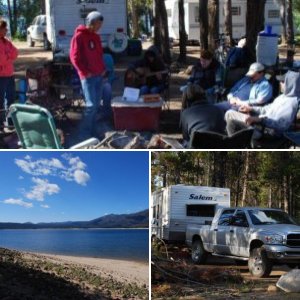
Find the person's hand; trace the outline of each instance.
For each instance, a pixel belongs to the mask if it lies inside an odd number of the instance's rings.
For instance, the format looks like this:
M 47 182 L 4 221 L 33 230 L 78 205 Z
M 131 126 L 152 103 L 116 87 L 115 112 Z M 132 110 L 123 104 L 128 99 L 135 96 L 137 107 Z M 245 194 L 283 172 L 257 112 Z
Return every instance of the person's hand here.
M 242 104 L 239 108 L 239 111 L 243 113 L 247 113 L 251 112 L 252 109 L 251 106 L 250 106 L 246 104 Z
M 245 121 L 247 125 L 251 125 L 253 124 L 260 123 L 261 119 L 259 117 L 249 116 L 248 116 Z
M 232 105 L 238 105 L 239 100 L 240 99 L 236 97 L 232 97 L 229 99 L 229 103 Z
M 106 71 L 103 71 L 101 75 L 103 78 L 107 78 L 109 73 L 108 70 L 104 70 Z

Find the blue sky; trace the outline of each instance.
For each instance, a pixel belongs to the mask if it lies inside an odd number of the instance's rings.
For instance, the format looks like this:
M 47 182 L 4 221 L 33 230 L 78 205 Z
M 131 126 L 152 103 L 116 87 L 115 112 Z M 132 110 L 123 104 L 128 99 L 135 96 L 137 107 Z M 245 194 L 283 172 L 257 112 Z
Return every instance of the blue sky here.
M 0 177 L 0 222 L 40 222 L 90 220 L 111 213 L 118 214 L 135 212 L 149 208 L 149 155 L 147 151 L 97 152 L 93 151 L 75 152 L 34 151 L 28 152 L 1 152 L 0 157 L 1 172 Z

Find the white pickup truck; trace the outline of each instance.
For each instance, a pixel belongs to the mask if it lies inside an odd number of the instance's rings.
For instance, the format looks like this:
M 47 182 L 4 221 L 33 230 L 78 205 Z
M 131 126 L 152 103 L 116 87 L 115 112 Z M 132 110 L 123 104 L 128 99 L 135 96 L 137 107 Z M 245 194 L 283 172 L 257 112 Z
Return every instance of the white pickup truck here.
M 248 261 L 249 270 L 253 276 L 260 277 L 264 277 L 269 275 L 274 263 L 287 264 L 291 267 L 300 267 L 300 228 L 292 218 L 286 213 L 281 210 L 255 207 L 246 207 L 242 208 L 225 208 L 219 209 L 214 218 L 211 225 L 188 225 L 186 233 L 186 243 L 192 248 L 192 260 L 196 263 L 204 263 L 208 254 L 233 258 L 237 260 Z

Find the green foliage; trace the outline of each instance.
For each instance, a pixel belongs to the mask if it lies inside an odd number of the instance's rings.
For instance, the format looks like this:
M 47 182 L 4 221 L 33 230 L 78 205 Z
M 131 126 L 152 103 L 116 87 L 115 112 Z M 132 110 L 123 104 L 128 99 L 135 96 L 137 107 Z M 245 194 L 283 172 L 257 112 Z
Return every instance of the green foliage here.
M 298 219 L 300 216 L 300 152 L 295 152 L 217 152 L 156 152 L 152 153 L 152 191 L 158 187 L 179 184 L 224 187 L 230 188 L 231 192 L 231 205 L 241 205 L 243 193 L 246 197 L 243 205 L 268 207 L 267 206 L 284 208 L 292 215 Z M 246 158 L 247 154 L 249 159 L 248 168 L 246 172 Z

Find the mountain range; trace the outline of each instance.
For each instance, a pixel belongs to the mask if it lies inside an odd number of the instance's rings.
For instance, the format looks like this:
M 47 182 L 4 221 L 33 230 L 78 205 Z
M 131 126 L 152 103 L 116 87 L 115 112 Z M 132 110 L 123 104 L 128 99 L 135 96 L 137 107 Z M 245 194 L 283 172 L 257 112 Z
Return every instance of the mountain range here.
M 93 220 L 87 221 L 73 221 L 63 222 L 41 223 L 33 223 L 29 222 L 25 223 L 18 223 L 0 222 L 0 229 L 31 229 L 66 228 L 149 228 L 149 209 L 130 214 L 111 214 L 103 216 Z

